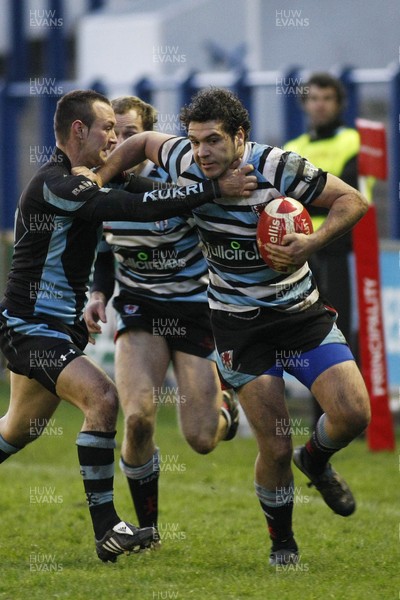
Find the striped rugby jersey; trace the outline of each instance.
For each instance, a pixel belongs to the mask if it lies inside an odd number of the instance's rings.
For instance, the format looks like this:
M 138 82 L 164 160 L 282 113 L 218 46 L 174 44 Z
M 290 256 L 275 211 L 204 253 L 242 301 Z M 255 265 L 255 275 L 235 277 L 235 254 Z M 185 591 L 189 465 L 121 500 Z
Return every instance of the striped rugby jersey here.
M 259 187 L 250 198 L 222 198 L 194 209 L 193 213 L 199 232 L 203 252 L 208 264 L 209 272 L 208 299 L 211 308 L 235 312 L 245 311 L 260 306 L 271 307 L 278 311 L 293 312 L 304 310 L 318 299 L 318 292 L 307 263 L 290 275 L 278 273 L 268 267 L 259 254 L 256 241 L 256 230 L 259 216 L 267 203 L 273 199 L 282 195 L 293 197 L 305 205 L 311 203 L 323 190 L 326 180 L 326 173 L 317 168 L 305 159 L 292 152 L 286 152 L 279 148 L 247 141 L 241 165 L 252 164 L 259 182 Z M 168 171 L 173 181 L 182 185 L 207 179 L 194 161 L 190 141 L 185 138 L 175 138 L 166 141 L 159 150 L 159 165 Z
M 106 243 L 99 246 L 99 252 L 113 251 L 118 263 L 116 275 L 120 288 L 153 299 L 192 302 L 207 302 L 207 293 L 208 275 L 207 266 L 200 248 L 198 235 L 192 215 L 189 211 L 187 218 L 183 216 L 152 222 L 112 222 L 108 221 L 103 224 Z M 149 160 L 140 175 L 160 181 L 172 181 L 167 173 Z
M 60 321 L 70 325 L 82 321 L 88 283 L 104 221 L 113 218 L 122 220 L 147 221 L 179 215 L 186 215 L 191 208 L 216 196 L 214 186 L 202 185 L 199 189 L 171 190 L 144 192 L 117 190 L 101 188 L 84 176 L 72 176 L 70 159 L 57 147 L 50 160 L 41 167 L 24 190 L 18 203 L 15 216 L 14 247 L 12 262 L 1 306 L 8 311 L 7 318 L 19 317 L 39 320 L 43 318 Z

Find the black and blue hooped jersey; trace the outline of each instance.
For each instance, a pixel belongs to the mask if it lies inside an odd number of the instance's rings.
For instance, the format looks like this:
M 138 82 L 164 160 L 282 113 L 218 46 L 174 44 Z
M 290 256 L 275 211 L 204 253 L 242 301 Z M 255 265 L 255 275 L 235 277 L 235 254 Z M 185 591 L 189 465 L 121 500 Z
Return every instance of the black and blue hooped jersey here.
M 278 273 L 267 266 L 259 253 L 256 241 L 256 230 L 259 216 L 268 202 L 281 195 L 293 197 L 305 205 L 311 203 L 322 191 L 326 182 L 326 173 L 317 168 L 305 159 L 292 152 L 286 152 L 279 148 L 247 141 L 241 165 L 252 164 L 259 182 L 259 187 L 250 198 L 222 198 L 213 203 L 208 203 L 192 210 L 198 228 L 203 252 L 209 267 L 209 282 L 208 295 L 210 308 L 238 312 L 258 306 L 264 306 L 283 311 L 302 311 L 318 299 L 318 292 L 307 263 L 290 275 Z M 164 143 L 159 152 L 159 164 L 168 171 L 172 179 L 181 185 L 204 180 L 205 176 L 194 161 L 190 141 L 185 138 L 172 138 Z
M 108 221 L 104 223 L 104 236 L 107 243 L 99 246 L 100 253 L 112 250 L 117 261 L 116 278 L 121 288 L 152 299 L 180 301 L 207 302 L 208 269 L 199 245 L 199 239 L 192 214 L 145 223 L 129 221 L 120 222 Z M 166 172 L 148 161 L 145 171 L 140 174 L 152 179 L 165 182 L 172 181 Z M 99 274 L 98 269 L 106 268 L 110 261 L 105 264 L 99 260 L 95 268 L 93 289 L 102 289 L 97 279 Z
M 67 156 L 58 147 L 47 164 L 42 166 L 21 195 L 15 215 L 14 252 L 4 297 L 1 303 L 8 315 L 40 320 L 43 316 L 71 324 L 82 318 L 88 283 L 98 243 L 101 237 L 103 221 L 112 219 L 140 221 L 152 221 L 185 214 L 200 203 L 214 198 L 216 193 L 214 186 L 202 185 L 183 190 L 178 188 L 135 193 L 119 190 L 101 188 L 84 176 L 71 176 L 71 165 Z

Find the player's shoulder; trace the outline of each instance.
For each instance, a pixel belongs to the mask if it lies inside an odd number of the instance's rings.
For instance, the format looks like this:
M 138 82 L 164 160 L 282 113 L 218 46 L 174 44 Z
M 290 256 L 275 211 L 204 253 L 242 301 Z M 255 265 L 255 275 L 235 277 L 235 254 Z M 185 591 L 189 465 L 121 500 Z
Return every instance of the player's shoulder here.
M 260 144 L 256 142 L 247 142 L 243 160 L 244 163 L 249 163 L 253 165 L 255 170 L 262 174 L 269 172 L 271 168 L 276 169 L 280 163 L 283 169 L 285 158 L 285 151 L 281 148 L 277 146 L 273 146 L 266 144 Z
M 191 146 L 190 141 L 187 137 L 179 136 L 172 136 L 162 142 L 161 147 L 162 151 L 170 153 L 178 149 L 179 152 L 181 152 L 185 149 L 187 150 L 191 150 Z
M 66 176 L 71 175 L 71 164 L 67 156 L 63 152 L 58 149 L 57 148 L 50 157 L 48 161 L 38 170 L 36 177 L 44 181 L 55 181 L 64 179 Z
M 64 161 L 58 161 L 53 155 L 44 163 L 40 167 L 32 177 L 26 186 L 24 191 L 29 196 L 39 198 L 42 194 L 44 186 L 53 186 L 64 179 L 69 173 L 69 172 Z
M 67 212 L 71 211 L 76 211 L 79 206 L 85 204 L 88 200 L 92 200 L 99 196 L 112 191 L 113 190 L 104 188 L 99 189 L 96 183 L 92 181 L 83 175 L 72 176 L 71 171 L 71 164 L 69 158 L 61 151 L 56 151 L 46 165 L 43 166 L 43 171 L 39 172 L 39 176 L 38 185 L 41 187 L 40 192 L 40 196 L 52 206 Z M 118 193 L 117 189 L 114 193 Z
M 273 149 L 273 147 L 266 144 L 262 144 L 252 141 L 247 141 L 245 145 L 245 150 L 243 156 L 244 162 L 253 164 L 253 165 L 257 170 L 259 162 L 265 160 Z
M 168 139 L 163 143 L 159 150 L 159 159 L 158 163 L 169 175 L 171 181 L 178 181 L 178 178 L 184 173 L 189 171 L 194 163 L 192 147 L 189 138 L 181 137 L 176 136 Z

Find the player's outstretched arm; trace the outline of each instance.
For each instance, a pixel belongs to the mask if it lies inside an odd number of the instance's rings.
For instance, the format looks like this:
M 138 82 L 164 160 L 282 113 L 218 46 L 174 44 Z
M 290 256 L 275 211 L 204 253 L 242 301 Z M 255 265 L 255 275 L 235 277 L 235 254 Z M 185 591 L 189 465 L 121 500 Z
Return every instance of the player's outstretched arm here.
M 100 187 L 108 182 L 118 174 L 123 172 L 138 164 L 146 159 L 149 159 L 159 166 L 158 155 L 159 151 L 163 143 L 174 136 L 167 135 L 162 133 L 149 131 L 136 134 L 126 140 L 111 153 L 106 162 L 97 172 L 98 179 L 101 183 Z
M 163 143 L 172 137 L 168 135 L 157 132 L 143 132 L 129 138 L 111 153 L 105 165 L 96 171 L 96 180 L 100 188 L 117 175 L 148 158 L 156 164 L 159 164 L 159 152 Z M 257 188 L 257 179 L 253 176 L 244 177 L 254 169 L 251 165 L 246 165 L 240 169 L 230 169 L 223 176 L 219 178 L 218 182 L 223 196 L 246 197 L 250 196 L 252 191 Z M 75 175 L 77 171 L 73 171 Z
M 217 181 L 219 185 L 219 193 L 221 197 L 249 197 L 254 190 L 257 189 L 257 178 L 250 173 L 255 169 L 250 163 L 240 168 L 230 169 L 222 176 Z M 103 183 L 98 171 L 94 172 L 85 167 L 77 166 L 72 169 L 72 174 L 86 177 L 101 187 Z M 144 191 L 138 187 L 138 189 L 130 189 L 131 192 L 140 193 Z M 139 187 L 141 181 L 145 178 L 136 178 Z M 185 186 L 178 186 L 174 186 L 178 189 L 185 190 Z M 157 189 L 157 185 L 152 182 L 153 189 Z M 165 184 L 163 183 L 161 188 L 165 189 Z M 186 186 L 190 188 L 194 186 Z

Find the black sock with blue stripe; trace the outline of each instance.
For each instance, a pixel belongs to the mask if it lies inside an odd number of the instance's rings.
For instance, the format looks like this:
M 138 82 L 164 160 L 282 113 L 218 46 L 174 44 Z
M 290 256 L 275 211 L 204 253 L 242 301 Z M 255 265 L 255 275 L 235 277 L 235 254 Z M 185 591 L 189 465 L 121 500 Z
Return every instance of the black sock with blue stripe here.
M 347 446 L 349 442 L 339 442 L 331 439 L 327 434 L 325 424 L 326 416 L 325 412 L 319 419 L 313 432 L 311 437 L 305 445 L 305 451 L 303 457 L 306 466 L 309 471 L 317 476 L 322 474 L 331 456 L 341 449 Z
M 128 465 L 121 456 L 120 467 L 126 476 L 134 504 L 140 527 L 147 527 L 152 526 L 157 527 L 158 515 L 158 483 L 160 471 L 159 460 L 159 449 L 157 448 L 149 461 L 143 465 L 139 466 Z
M 79 433 L 77 439 L 78 454 L 85 491 L 96 539 L 101 539 L 108 530 L 120 522 L 113 503 L 114 458 L 115 438 L 115 432 L 108 432 L 88 431 Z
M 277 488 L 274 490 L 269 490 L 255 483 L 255 490 L 267 522 L 270 537 L 273 543 L 272 550 L 283 549 L 284 548 L 297 551 L 297 545 L 293 537 L 292 522 L 292 517 L 294 501 L 294 485 L 292 480 L 288 485 Z

